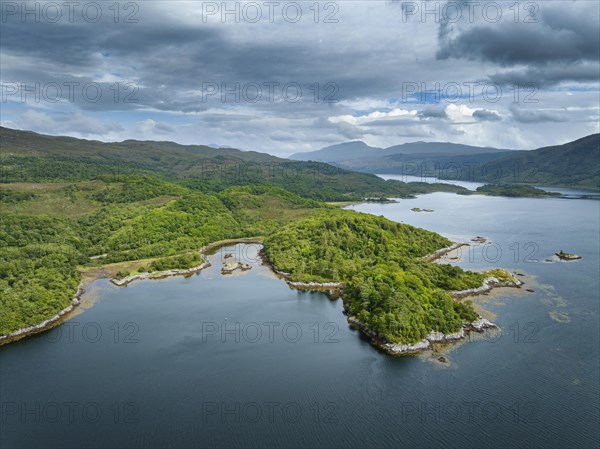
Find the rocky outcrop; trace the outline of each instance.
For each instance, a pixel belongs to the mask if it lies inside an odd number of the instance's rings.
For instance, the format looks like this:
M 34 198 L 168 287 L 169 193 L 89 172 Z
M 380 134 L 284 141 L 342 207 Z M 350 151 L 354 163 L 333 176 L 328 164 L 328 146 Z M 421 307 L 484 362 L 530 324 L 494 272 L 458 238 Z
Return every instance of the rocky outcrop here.
M 430 262 L 434 261 L 455 250 L 461 247 L 466 246 L 470 246 L 469 244 L 465 243 L 455 243 L 450 246 L 439 250 L 438 250 L 431 254 L 427 255 L 423 257 L 424 260 Z
M 251 265 L 239 262 L 228 262 L 222 267 L 221 272 L 223 274 L 230 274 L 237 270 L 246 271 L 251 269 Z
M 331 282 L 325 283 L 319 283 L 313 282 L 307 283 L 301 282 L 287 281 L 287 284 L 293 287 L 297 287 L 313 289 L 318 289 L 320 288 L 329 289 L 336 288 L 334 289 L 342 288 L 344 284 L 340 283 Z
M 568 253 L 561 251 L 554 254 L 561 260 L 568 261 L 572 261 L 582 259 L 582 257 L 575 254 Z
M 364 324 L 350 315 L 347 320 L 351 327 L 358 330 L 364 335 L 370 338 L 372 343 L 387 353 L 393 355 L 406 355 L 417 354 L 432 348 L 432 344 L 439 343 L 447 343 L 464 339 L 467 333 L 473 331 L 482 333 L 485 329 L 497 327 L 495 324 L 481 317 L 471 323 L 464 324 L 457 333 L 446 334 L 432 330 L 423 340 L 412 344 L 400 343 L 389 343 L 382 337 L 370 329 Z
M 470 296 L 474 296 L 486 293 L 490 291 L 494 288 L 503 287 L 513 287 L 518 288 L 522 286 L 524 283 L 514 277 L 512 280 L 501 281 L 495 277 L 491 276 L 484 280 L 483 284 L 481 287 L 469 289 L 461 291 L 452 292 L 451 295 L 454 299 L 461 299 Z
M 471 323 L 465 325 L 463 328 L 469 331 L 483 332 L 484 330 L 497 327 L 495 324 L 488 320 L 484 318 L 480 317 L 480 318 L 476 320 Z

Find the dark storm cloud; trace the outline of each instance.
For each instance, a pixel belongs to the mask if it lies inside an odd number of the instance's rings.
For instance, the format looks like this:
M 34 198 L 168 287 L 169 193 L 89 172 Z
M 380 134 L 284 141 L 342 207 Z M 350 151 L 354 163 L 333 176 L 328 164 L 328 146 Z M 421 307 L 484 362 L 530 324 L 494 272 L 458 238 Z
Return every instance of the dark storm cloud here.
M 482 109 L 481 110 L 477 110 L 473 112 L 473 118 L 474 118 L 480 121 L 499 121 L 502 119 L 501 118 L 496 112 L 488 110 Z
M 445 109 L 437 108 L 427 108 L 418 112 L 418 117 L 423 118 L 432 118 L 447 119 L 448 117 L 446 112 Z
M 590 26 L 573 29 L 526 26 L 532 24 L 502 24 L 502 26 L 493 26 L 477 27 L 466 30 L 457 37 L 446 41 L 437 53 L 438 59 L 456 58 L 489 61 L 505 66 L 510 66 L 516 64 L 544 64 L 550 62 L 571 62 L 585 60 L 598 61 L 600 45 L 598 39 L 598 29 Z
M 502 20 L 497 23 L 482 22 L 478 24 L 465 24 L 457 26 L 442 22 L 440 26 L 440 48 L 436 54 L 439 59 L 456 58 L 489 61 L 505 66 L 520 64 L 545 64 L 551 62 L 598 61 L 600 57 L 600 48 L 598 14 L 598 9 L 594 2 L 563 4 L 558 8 L 549 2 L 537 4 L 540 10 L 532 17 L 535 22 L 515 22 L 511 20 Z M 451 36 L 454 31 L 457 35 Z
M 403 83 L 426 84 L 425 90 L 450 81 L 459 83 L 491 80 L 499 84 L 538 82 L 540 100 L 555 101 L 543 88 L 568 79 L 580 83 L 597 80 L 598 59 L 597 18 L 586 2 L 571 9 L 571 2 L 547 9 L 542 6 L 539 24 L 483 23 L 429 23 L 403 24 L 398 8 L 386 2 L 340 2 L 341 19 L 338 24 L 244 23 L 204 23 L 198 15 L 197 2 L 140 2 L 139 23 L 115 23 L 109 19 L 97 24 L 78 21 L 74 23 L 24 22 L 15 16 L 0 24 L 1 83 L 80 83 L 99 83 L 103 94 L 97 101 L 88 101 L 79 93 L 72 104 L 26 104 L 45 113 L 24 115 L 21 124 L 35 124 L 45 130 L 54 130 L 61 121 L 70 121 L 69 132 L 78 127 L 84 132 L 111 133 L 111 139 L 131 134 L 136 137 L 167 133 L 193 141 L 211 141 L 254 149 L 275 148 L 277 152 L 296 152 L 295 143 L 305 149 L 346 139 L 379 139 L 372 143 L 381 146 L 398 144 L 398 136 L 428 136 L 444 140 L 466 135 L 461 125 L 476 124 L 477 134 L 466 134 L 476 140 L 467 143 L 511 146 L 512 142 L 495 143 L 496 138 L 527 141 L 495 130 L 498 117 L 544 122 L 552 118 L 543 114 L 519 116 L 508 111 L 507 102 L 492 105 L 498 114 L 483 111 L 470 117 L 448 117 L 445 105 L 422 101 L 399 107 Z M 228 89 L 255 83 L 263 87 L 263 98 L 255 103 L 231 94 L 221 96 L 222 83 Z M 302 96 L 296 103 L 283 100 L 280 89 L 287 83 L 296 83 L 302 87 Z M 136 90 L 130 102 L 124 101 L 125 91 L 115 102 L 112 87 L 132 82 Z M 412 109 L 410 117 L 385 117 L 396 107 Z M 476 111 L 486 107 L 479 98 L 472 103 L 461 97 L 459 102 Z M 70 113 L 82 111 L 86 113 L 71 121 L 54 114 L 65 109 Z M 215 95 L 202 96 L 205 83 L 218 84 L 219 90 Z M 324 89 L 325 83 L 333 82 L 335 103 L 324 102 L 325 96 L 333 91 Z M 272 102 L 263 83 L 278 82 Z M 589 100 L 576 95 L 570 99 L 583 108 Z M 367 122 L 351 119 L 371 115 L 384 118 Z M 329 118 L 349 116 L 349 121 L 333 122 Z M 4 121 L 19 121 L 18 111 Z M 319 98 L 315 101 L 314 84 L 319 84 Z M 94 126 L 93 121 L 108 122 L 108 126 Z M 124 116 L 129 122 L 117 127 Z M 539 134 L 548 139 L 546 128 Z M 509 92 L 501 100 L 512 100 Z
M 93 110 L 130 109 L 145 106 L 165 111 L 193 112 L 206 110 L 209 104 L 245 102 L 244 96 L 238 99 L 233 94 L 222 97 L 221 92 L 226 89 L 235 89 L 239 82 L 238 92 L 251 83 L 259 85 L 263 91 L 259 108 L 265 103 L 277 103 L 282 97 L 282 87 L 291 82 L 301 86 L 303 100 L 314 100 L 313 85 L 319 84 L 319 103 L 329 98 L 336 100 L 370 95 L 375 91 L 386 91 L 390 94 L 398 93 L 397 79 L 388 71 L 370 72 L 367 66 L 375 64 L 377 58 L 368 47 L 349 50 L 332 44 L 307 49 L 305 42 L 276 40 L 258 42 L 254 40 L 237 40 L 221 30 L 209 27 L 190 26 L 166 20 L 160 24 L 150 20 L 134 24 L 107 24 L 101 27 L 87 24 L 22 23 L 16 20 L 3 25 L 1 32 L 3 54 L 18 56 L 25 55 L 47 69 L 33 72 L 16 66 L 2 68 L 3 80 L 7 82 L 59 82 L 79 82 L 83 84 L 94 81 L 93 74 L 112 70 L 125 79 L 135 77 L 138 88 L 136 104 L 125 105 L 121 101 L 117 107 L 108 95 L 97 102 L 79 102 L 81 108 Z M 201 97 L 214 82 L 219 86 L 218 94 Z M 269 87 L 263 83 L 278 83 L 274 88 L 274 101 L 269 101 Z M 352 69 L 340 71 L 340 66 Z

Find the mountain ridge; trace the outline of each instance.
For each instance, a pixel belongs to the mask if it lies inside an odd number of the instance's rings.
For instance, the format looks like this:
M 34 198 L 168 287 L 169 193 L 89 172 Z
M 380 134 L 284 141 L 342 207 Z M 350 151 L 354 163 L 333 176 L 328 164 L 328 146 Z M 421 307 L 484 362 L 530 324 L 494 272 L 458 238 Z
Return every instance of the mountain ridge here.
M 312 160 L 322 162 L 343 162 L 351 160 L 362 159 L 373 157 L 384 157 L 399 154 L 443 154 L 447 155 L 472 154 L 477 154 L 498 152 L 513 151 L 508 149 L 500 149 L 492 147 L 482 147 L 446 142 L 427 142 L 421 141 L 405 143 L 392 146 L 385 148 L 368 146 L 364 141 L 350 141 L 334 145 L 328 146 L 312 152 L 304 152 L 292 154 L 288 159 L 305 161 Z

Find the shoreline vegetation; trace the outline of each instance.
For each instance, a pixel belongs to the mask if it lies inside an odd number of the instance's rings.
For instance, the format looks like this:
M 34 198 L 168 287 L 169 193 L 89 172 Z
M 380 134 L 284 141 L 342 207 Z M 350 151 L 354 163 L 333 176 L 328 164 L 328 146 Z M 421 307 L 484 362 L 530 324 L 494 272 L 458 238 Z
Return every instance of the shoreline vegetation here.
M 217 241 L 203 247 L 200 251 L 204 259 L 203 263 L 195 267 L 142 273 L 128 276 L 121 279 L 116 278 L 114 271 L 126 264 L 139 261 L 128 261 L 112 264 L 112 271 L 106 271 L 101 267 L 93 267 L 83 271 L 83 278 L 78 285 L 77 290 L 70 304 L 55 315 L 37 324 L 18 329 L 8 334 L 0 336 L 0 346 L 13 342 L 32 335 L 50 330 L 70 318 L 77 308 L 84 300 L 87 285 L 97 280 L 108 278 L 111 283 L 118 287 L 125 287 L 135 281 L 148 279 L 159 280 L 174 276 L 190 276 L 212 266 L 205 257 L 213 254 L 222 247 L 242 243 L 262 243 L 261 238 L 241 238 L 239 239 L 230 239 Z
M 332 300 L 342 299 L 344 310 L 349 326 L 368 338 L 373 346 L 391 355 L 414 355 L 429 349 L 436 343 L 446 343 L 464 339 L 469 332 L 482 332 L 497 325 L 480 316 L 472 322 L 464 323 L 457 333 L 443 333 L 432 330 L 424 339 L 416 343 L 391 343 L 347 312 L 343 292 L 346 284 L 341 282 L 306 282 L 294 281 L 290 279 L 291 274 L 277 269 L 262 249 L 259 254 L 263 264 L 265 265 L 291 288 L 307 291 L 316 291 L 327 294 Z M 127 287 L 130 283 L 141 280 L 158 280 L 176 276 L 188 276 L 198 273 L 211 265 L 207 257 L 213 255 L 221 248 L 238 244 L 263 244 L 263 238 L 242 238 L 217 241 L 203 247 L 200 251 L 204 259 L 202 264 L 189 268 L 168 270 L 137 274 L 118 279 L 108 272 L 98 271 L 91 276 L 84 276 L 71 303 L 54 316 L 38 324 L 19 329 L 7 335 L 0 336 L 0 346 L 16 341 L 29 336 L 47 331 L 59 325 L 70 318 L 77 308 L 84 301 L 85 287 L 96 280 L 108 278 L 113 285 L 120 288 Z M 512 287 L 519 288 L 524 284 L 509 273 L 505 272 L 511 279 L 502 281 L 492 276 L 487 277 L 480 287 L 450 293 L 455 301 L 487 293 L 495 288 Z M 422 258 L 432 262 L 463 246 L 470 246 L 466 243 L 454 243 Z M 116 263 L 112 271 L 122 264 Z
M 332 301 L 341 298 L 348 324 L 351 328 L 358 331 L 369 340 L 373 346 L 392 356 L 399 356 L 416 355 L 432 348 L 436 344 L 449 343 L 465 339 L 469 332 L 483 333 L 488 329 L 499 327 L 496 324 L 481 316 L 470 322 L 465 322 L 457 332 L 451 333 L 444 333 L 433 330 L 422 340 L 412 344 L 404 343 L 391 343 L 356 318 L 347 312 L 343 291 L 346 284 L 337 282 L 300 282 L 290 280 L 291 274 L 277 269 L 262 250 L 260 254 L 264 264 L 287 283 L 291 288 L 308 291 L 317 291 L 327 294 Z M 485 278 L 481 286 L 460 291 L 449 292 L 451 297 L 458 302 L 466 298 L 486 294 L 497 288 L 520 288 L 525 284 L 503 268 L 490 271 L 498 275 Z M 423 257 L 425 261 L 432 262 L 459 248 L 470 244 L 457 242 L 445 248 L 440 249 L 429 255 Z
M 468 244 L 451 242 L 437 234 L 377 217 L 343 211 L 338 214 L 315 216 L 289 225 L 264 240 L 263 256 L 278 275 L 284 277 L 290 287 L 305 290 L 316 290 L 324 292 L 332 299 L 342 298 L 349 325 L 370 339 L 373 345 L 393 355 L 408 355 L 430 348 L 431 344 L 445 342 L 464 338 L 465 333 L 473 331 L 481 332 L 496 325 L 478 315 L 468 297 L 486 294 L 495 288 L 506 287 L 519 288 L 524 284 L 505 269 L 495 269 L 485 272 L 470 272 L 449 264 L 432 263 L 446 254 Z
M 0 346 L 19 340 L 28 336 L 47 331 L 59 325 L 64 321 L 70 318 L 82 301 L 85 290 L 84 286 L 87 282 L 83 279 L 78 286 L 77 291 L 70 304 L 55 315 L 45 320 L 38 324 L 19 329 L 9 334 L 0 336 Z

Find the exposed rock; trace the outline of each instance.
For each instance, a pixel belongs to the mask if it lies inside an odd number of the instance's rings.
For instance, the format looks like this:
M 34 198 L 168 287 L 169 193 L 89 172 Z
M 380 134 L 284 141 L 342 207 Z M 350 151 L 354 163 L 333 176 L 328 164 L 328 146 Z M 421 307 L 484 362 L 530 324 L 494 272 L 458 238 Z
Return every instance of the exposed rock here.
M 485 329 L 498 327 L 495 324 L 484 318 L 480 318 L 470 323 L 465 326 L 468 330 L 473 330 L 477 332 L 483 332 Z
M 481 243 L 486 243 L 487 241 L 488 240 L 484 237 L 480 236 L 476 236 L 476 237 L 471 239 L 472 242 Z
M 210 266 L 210 262 L 206 261 L 201 264 L 201 265 L 187 269 L 175 269 L 158 272 L 150 273 L 143 273 L 130 276 L 120 279 L 113 278 L 109 281 L 119 287 L 125 286 L 132 282 L 137 280 L 148 279 L 158 279 L 171 276 L 178 275 L 182 275 L 191 274 Z
M 438 259 L 442 257 L 446 254 L 451 252 L 461 247 L 465 246 L 469 246 L 469 244 L 465 243 L 453 243 L 451 246 L 438 250 L 431 254 L 424 256 L 423 259 L 427 261 L 431 262 Z
M 420 353 L 432 347 L 432 343 L 441 343 L 454 341 L 464 339 L 467 332 L 472 331 L 482 332 L 486 329 L 498 326 L 488 320 L 481 317 L 473 322 L 465 324 L 458 332 L 450 334 L 446 334 L 432 330 L 423 340 L 412 344 L 398 343 L 389 343 L 382 337 L 370 329 L 364 324 L 350 315 L 347 319 L 351 327 L 358 330 L 363 334 L 370 338 L 372 343 L 391 355 L 407 355 Z
M 570 261 L 582 259 L 582 257 L 575 254 L 567 253 L 561 250 L 560 252 L 555 253 L 555 254 L 559 259 L 567 261 Z
M 418 212 L 434 212 L 434 210 L 432 209 L 426 208 L 420 209 L 422 208 L 414 207 L 416 208 L 411 208 L 411 211 Z
M 344 284 L 340 283 L 331 282 L 325 283 L 320 283 L 312 282 L 308 283 L 291 281 L 287 281 L 288 285 L 292 286 L 292 287 L 315 288 L 342 288 Z
M 456 299 L 483 294 L 484 294 L 490 291 L 494 288 L 501 287 L 520 287 L 524 283 L 515 278 L 509 281 L 499 281 L 496 277 L 490 276 L 484 280 L 483 284 L 481 287 L 464 290 L 462 291 L 452 292 L 451 296 Z
M 229 262 L 225 264 L 221 270 L 222 275 L 223 274 L 229 274 L 235 271 L 236 270 L 246 271 L 252 268 L 251 265 L 239 262 Z

